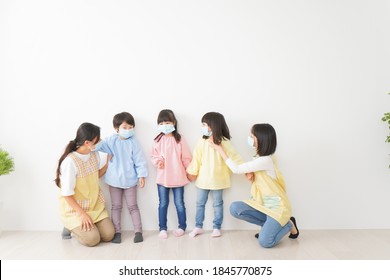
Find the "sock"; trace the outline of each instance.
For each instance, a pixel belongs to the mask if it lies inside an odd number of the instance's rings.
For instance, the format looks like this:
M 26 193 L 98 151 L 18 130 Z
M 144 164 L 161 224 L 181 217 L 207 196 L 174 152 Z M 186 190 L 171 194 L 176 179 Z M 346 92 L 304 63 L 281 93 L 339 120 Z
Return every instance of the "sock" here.
M 194 237 L 203 233 L 204 232 L 202 228 L 195 227 L 195 229 L 191 231 L 192 232 L 188 235 L 191 237 Z
M 143 241 L 143 237 L 141 232 L 136 232 L 135 234 L 134 241 L 133 239 L 134 243 L 138 243 Z
M 160 231 L 158 237 L 159 235 L 159 238 L 163 239 L 167 239 L 168 237 L 167 231 L 166 230 L 162 230 Z
M 114 236 L 114 237 L 111 242 L 114 243 L 120 244 L 121 242 L 121 234 L 120 232 L 116 232 Z
M 211 237 L 220 237 L 222 235 L 220 230 L 218 229 L 213 229 L 213 231 L 211 235 Z
M 177 237 L 183 236 L 185 232 L 183 229 L 180 228 L 178 229 L 174 231 L 173 230 L 173 234 Z

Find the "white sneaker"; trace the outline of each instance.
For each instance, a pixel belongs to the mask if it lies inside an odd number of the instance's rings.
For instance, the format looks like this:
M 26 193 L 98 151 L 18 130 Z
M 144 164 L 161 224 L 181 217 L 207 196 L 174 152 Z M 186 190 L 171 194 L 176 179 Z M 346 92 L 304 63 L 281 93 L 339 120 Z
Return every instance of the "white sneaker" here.
M 194 237 L 203 233 L 204 232 L 202 228 L 197 228 L 197 227 L 189 233 L 190 238 L 191 237 Z
M 221 231 L 218 229 L 214 229 L 211 235 L 211 237 L 218 237 L 222 236 Z
M 160 231 L 158 237 L 159 235 L 159 238 L 163 239 L 167 239 L 168 237 L 167 231 L 166 230 L 162 230 Z

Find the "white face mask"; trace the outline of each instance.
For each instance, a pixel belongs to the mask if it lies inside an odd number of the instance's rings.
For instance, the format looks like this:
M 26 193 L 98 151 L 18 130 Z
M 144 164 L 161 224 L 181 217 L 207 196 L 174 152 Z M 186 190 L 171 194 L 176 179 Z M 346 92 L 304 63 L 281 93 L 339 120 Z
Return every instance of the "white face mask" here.
M 162 124 L 158 125 L 158 131 L 159 131 L 165 134 L 168 134 L 176 130 L 175 129 L 175 128 L 173 124 Z
M 212 131 L 207 130 L 210 128 L 207 126 L 202 126 L 202 135 L 205 136 L 210 137 L 212 135 Z
M 255 148 L 254 144 L 255 144 L 254 138 L 252 136 L 248 136 L 247 141 L 248 146 L 251 148 Z
M 134 136 L 135 132 L 134 133 L 134 128 L 130 129 L 121 129 L 120 127 L 118 134 L 123 138 L 127 139 L 133 136 Z

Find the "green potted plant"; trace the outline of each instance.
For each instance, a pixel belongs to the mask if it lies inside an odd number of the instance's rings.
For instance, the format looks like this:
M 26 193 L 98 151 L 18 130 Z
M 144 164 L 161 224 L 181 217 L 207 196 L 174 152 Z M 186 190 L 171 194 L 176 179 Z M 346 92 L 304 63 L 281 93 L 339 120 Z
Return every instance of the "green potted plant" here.
M 13 158 L 9 156 L 9 153 L 4 150 L 0 147 L 0 176 L 8 174 L 14 171 L 14 163 Z M 2 213 L 3 203 L 0 199 L 0 236 L 2 233 L 2 227 L 1 229 L 2 222 L 2 218 L 3 214 Z
M 384 116 L 382 117 L 382 121 L 387 122 L 387 123 L 389 127 L 390 130 L 390 112 L 387 113 L 384 113 Z M 390 143 L 390 134 L 389 134 L 386 139 L 385 142 L 386 142 Z M 389 167 L 390 169 L 390 164 Z M 389 94 L 390 96 L 390 93 Z
M 6 175 L 14 171 L 14 163 L 13 158 L 9 156 L 9 153 L 4 150 L 1 147 L 0 150 L 0 176 L 2 175 Z

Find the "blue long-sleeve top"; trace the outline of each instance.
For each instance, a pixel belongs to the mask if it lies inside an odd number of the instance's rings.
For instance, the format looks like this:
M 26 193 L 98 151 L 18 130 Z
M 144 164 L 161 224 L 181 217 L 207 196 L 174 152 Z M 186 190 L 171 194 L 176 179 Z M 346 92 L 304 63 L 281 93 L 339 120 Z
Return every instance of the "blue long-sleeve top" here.
M 99 151 L 109 154 L 113 156 L 110 161 L 104 177 L 106 183 L 111 186 L 121 188 L 127 188 L 136 186 L 139 178 L 148 176 L 147 163 L 141 147 L 137 140 L 133 136 L 127 139 L 120 139 L 117 133 L 112 135 L 112 136 L 105 138 Z

